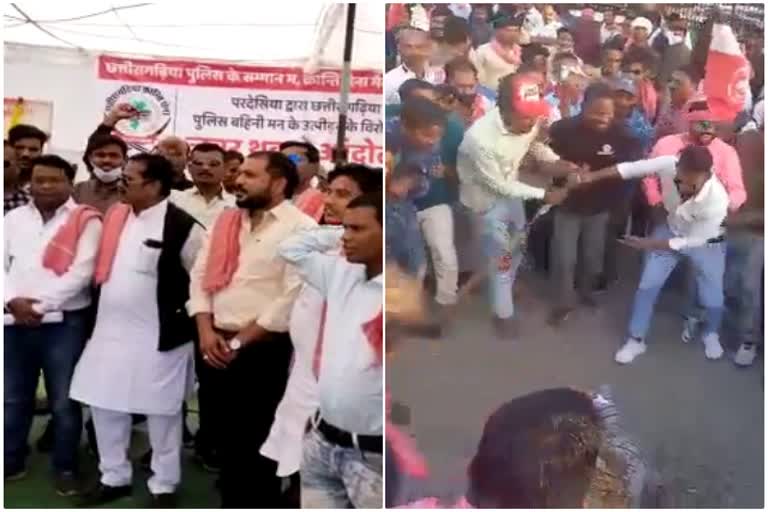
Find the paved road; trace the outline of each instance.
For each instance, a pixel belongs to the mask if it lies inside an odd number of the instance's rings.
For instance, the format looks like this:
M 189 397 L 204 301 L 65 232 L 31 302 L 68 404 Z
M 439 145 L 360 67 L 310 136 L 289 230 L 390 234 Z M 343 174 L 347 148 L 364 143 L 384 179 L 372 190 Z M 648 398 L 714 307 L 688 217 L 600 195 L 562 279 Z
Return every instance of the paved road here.
M 737 507 L 762 508 L 764 473 L 763 359 L 747 370 L 735 367 L 729 359 L 706 361 L 702 344 L 684 345 L 680 340 L 681 322 L 675 311 L 680 296 L 673 292 L 663 294 L 649 338 L 649 350 L 629 367 L 622 367 L 613 362 L 613 355 L 622 338 L 638 270 L 633 267 L 625 280 L 601 298 L 601 309 L 596 312 L 578 311 L 559 332 L 546 325 L 547 307 L 543 297 L 529 297 L 519 308 L 523 323 L 519 342 L 500 342 L 493 337 L 484 296 L 477 296 L 461 307 L 452 332 L 439 341 L 407 339 L 387 363 L 387 386 L 393 398 L 411 408 L 409 429 L 428 459 L 432 473 L 431 490 L 441 496 L 446 490 L 465 488 L 465 467 L 474 453 L 486 417 L 502 402 L 534 390 L 570 385 L 592 390 L 603 383 L 611 386 L 629 433 L 635 438 L 663 478 L 667 506 L 674 507 Z M 541 290 L 544 284 L 529 274 L 524 281 L 532 290 Z

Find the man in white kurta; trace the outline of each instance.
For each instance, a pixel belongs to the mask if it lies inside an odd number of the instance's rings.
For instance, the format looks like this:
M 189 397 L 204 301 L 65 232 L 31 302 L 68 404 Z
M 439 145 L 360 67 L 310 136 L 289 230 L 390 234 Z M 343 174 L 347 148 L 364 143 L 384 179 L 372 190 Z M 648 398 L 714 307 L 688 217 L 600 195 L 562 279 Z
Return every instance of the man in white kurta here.
M 137 214 L 132 209 L 123 227 L 108 280 L 102 285 L 94 331 L 76 368 L 70 392 L 71 398 L 91 406 L 100 457 L 101 485 L 113 488 L 130 487 L 132 480 L 132 465 L 127 456 L 132 422 L 130 414 L 143 414 L 147 416 L 150 441 L 153 450 L 152 471 L 148 486 L 153 495 L 173 494 L 180 481 L 180 460 L 182 441 L 182 403 L 191 386 L 193 375 L 193 346 L 191 342 L 168 351 L 158 351 L 160 324 L 157 299 L 159 249 L 147 245 L 147 241 L 162 241 L 166 215 L 169 208 L 168 199 L 163 200 Z M 183 266 L 188 272 L 201 245 L 205 231 L 197 224 L 192 228 L 180 255 Z

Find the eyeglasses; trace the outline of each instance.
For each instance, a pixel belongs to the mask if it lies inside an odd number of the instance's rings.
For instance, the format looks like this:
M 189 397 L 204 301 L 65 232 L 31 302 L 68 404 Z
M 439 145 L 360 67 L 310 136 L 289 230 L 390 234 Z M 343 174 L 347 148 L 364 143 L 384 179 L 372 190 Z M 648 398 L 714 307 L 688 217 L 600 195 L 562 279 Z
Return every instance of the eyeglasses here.
M 629 69 L 627 72 L 630 74 L 634 75 L 639 76 L 643 74 L 643 71 L 638 69 Z

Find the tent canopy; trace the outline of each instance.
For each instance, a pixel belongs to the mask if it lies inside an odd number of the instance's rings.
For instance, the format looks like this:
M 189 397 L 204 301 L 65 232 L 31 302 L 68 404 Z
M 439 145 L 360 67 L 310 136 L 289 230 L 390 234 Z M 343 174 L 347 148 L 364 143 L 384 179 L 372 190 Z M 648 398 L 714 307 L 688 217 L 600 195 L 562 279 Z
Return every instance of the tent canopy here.
M 86 2 L 41 2 L 21 1 L 4 5 L 4 41 L 40 46 L 73 48 L 90 53 L 111 53 L 287 65 L 302 65 L 310 63 L 325 67 L 341 67 L 345 24 L 344 5 L 325 2 L 282 2 L 278 3 L 219 1 L 215 3 L 201 2 L 155 2 L 91 0 Z M 383 69 L 384 16 L 379 5 L 357 4 L 352 67 L 358 69 Z

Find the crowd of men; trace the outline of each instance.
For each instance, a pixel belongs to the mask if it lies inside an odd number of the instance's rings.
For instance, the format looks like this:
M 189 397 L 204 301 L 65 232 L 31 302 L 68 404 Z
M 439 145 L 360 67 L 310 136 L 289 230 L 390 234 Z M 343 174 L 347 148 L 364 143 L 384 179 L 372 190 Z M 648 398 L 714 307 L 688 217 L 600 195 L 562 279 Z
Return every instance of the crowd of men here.
M 714 18 L 693 36 L 685 18 L 661 5 L 639 4 L 622 13 L 607 5 L 601 14 L 588 9 L 572 13 L 565 4 L 395 4 L 388 6 L 388 70 L 384 78 L 387 107 L 387 257 L 423 282 L 434 281 L 435 320 L 419 329 L 423 335 L 438 336 L 448 324 L 460 299 L 482 280 L 487 280 L 494 328 L 500 338 L 515 337 L 519 326 L 513 291 L 517 271 L 528 253 L 551 280 L 551 326 L 562 327 L 577 307 L 597 308 L 599 294 L 615 282 L 624 266 L 618 264 L 620 243 L 645 252 L 643 272 L 634 301 L 625 344 L 616 352 L 616 361 L 625 365 L 646 350 L 646 336 L 660 291 L 679 261 L 686 263 L 689 301 L 682 341 L 701 340 L 707 358 L 716 359 L 724 355 L 719 335 L 725 310 L 732 313 L 740 346 L 734 362 L 746 366 L 753 363 L 761 340 L 762 267 L 763 215 L 763 110 L 762 37 L 743 36 L 741 50 L 751 64 L 751 81 L 745 104 L 734 120 L 724 121 L 703 92 L 706 59 Z
M 355 164 L 340 164 L 323 177 L 318 149 L 307 141 L 289 140 L 277 150 L 244 155 L 207 142 L 190 148 L 182 137 L 163 137 L 150 152 L 131 153 L 114 126 L 142 114 L 130 104 L 118 104 L 88 139 L 82 157 L 90 178 L 76 184 L 73 163 L 45 151 L 49 136 L 30 124 L 13 126 L 4 145 L 5 192 L 4 463 L 6 483 L 26 477 L 38 385 L 42 371 L 51 419 L 36 449 L 50 453 L 54 488 L 60 496 L 77 496 L 81 506 L 107 505 L 133 493 L 133 463 L 128 457 L 133 424 L 146 423 L 151 449 L 139 462 L 149 471 L 150 508 L 177 507 L 184 447 L 194 449 L 195 461 L 212 474 L 224 508 L 380 508 L 382 501 L 383 418 L 382 413 L 383 176 L 381 170 Z M 99 481 L 90 487 L 82 479 L 81 443 L 85 417 L 89 450 L 98 458 Z M 196 387 L 200 429 L 190 433 L 185 402 Z
M 391 4 L 387 12 L 386 137 L 386 258 L 431 295 L 426 324 L 405 326 L 416 336 L 437 337 L 449 331 L 458 307 L 479 282 L 486 281 L 495 335 L 504 340 L 519 336 L 515 281 L 524 261 L 547 273 L 551 295 L 548 324 L 563 329 L 575 308 L 600 308 L 600 295 L 631 267 L 619 261 L 621 243 L 644 255 L 626 335 L 613 356 L 617 363 L 628 364 L 647 350 L 646 337 L 660 292 L 678 263 L 685 262 L 687 306 L 681 341 L 702 343 L 705 358 L 718 360 L 724 352 L 720 339 L 726 312 L 739 346 L 733 361 L 742 367 L 753 364 L 762 341 L 763 205 L 764 139 L 762 37 L 743 36 L 741 50 L 751 64 L 751 90 L 735 120 L 726 122 L 714 111 L 703 86 L 712 21 L 696 34 L 680 14 L 662 5 L 636 4 L 624 13 L 606 4 L 599 14 L 589 9 L 572 12 L 569 5 L 527 4 Z M 601 402 L 578 391 L 559 389 L 530 394 L 503 405 L 486 423 L 478 449 L 467 470 L 469 487 L 457 502 L 426 498 L 417 482 L 426 471 L 414 447 L 388 433 L 387 504 L 419 508 L 461 508 L 630 507 L 659 505 L 644 496 L 651 479 L 639 460 L 622 462 L 615 473 L 629 488 L 602 481 L 607 458 L 601 462 L 600 440 L 615 439 L 598 419 Z

